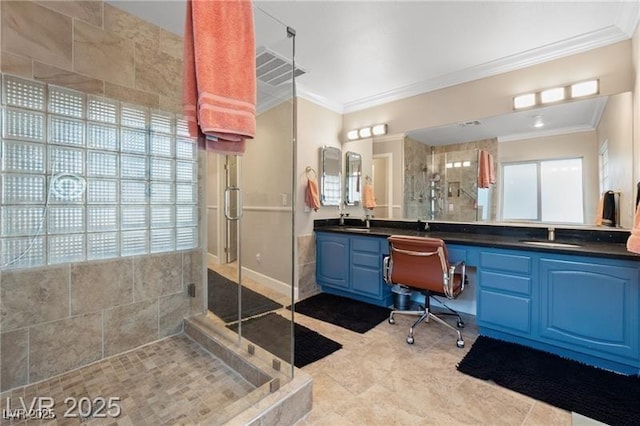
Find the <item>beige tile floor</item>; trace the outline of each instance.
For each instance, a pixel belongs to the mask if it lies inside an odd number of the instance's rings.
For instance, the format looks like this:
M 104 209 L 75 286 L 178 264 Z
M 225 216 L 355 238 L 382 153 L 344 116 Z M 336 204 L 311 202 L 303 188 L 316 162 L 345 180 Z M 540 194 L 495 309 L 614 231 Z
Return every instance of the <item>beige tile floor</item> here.
M 571 413 L 495 385 L 465 375 L 456 371 L 456 365 L 468 351 L 477 336 L 477 331 L 472 318 L 465 318 L 467 324 L 463 331 L 465 349 L 456 348 L 456 334 L 434 322 L 420 325 L 415 332 L 415 343 L 409 346 L 405 341 L 409 326 L 415 318 L 407 316 L 396 316 L 396 324 L 392 325 L 385 321 L 365 334 L 360 335 L 299 314 L 296 321 L 343 344 L 343 349 L 304 368 L 313 378 L 313 410 L 299 425 L 458 425 L 466 424 L 482 425 L 572 425 Z
M 341 343 L 344 348 L 302 369 L 313 377 L 313 410 L 295 426 L 407 425 L 572 425 L 571 413 L 490 383 L 464 375 L 456 370 L 456 365 L 468 351 L 478 336 L 473 317 L 465 317 L 466 326 L 462 331 L 466 348 L 456 348 L 456 334 L 434 322 L 420 325 L 415 332 L 415 343 L 409 346 L 405 341 L 408 329 L 416 317 L 398 315 L 394 325 L 383 322 L 368 332 L 360 334 L 296 313 L 295 321 Z M 287 304 L 286 298 L 261 290 L 259 284 L 244 278 L 245 285 L 270 297 L 284 299 L 280 303 Z M 221 265 L 214 268 L 232 280 L 236 265 Z
M 86 424 L 107 425 L 177 425 L 222 424 L 236 414 L 234 404 L 256 388 L 220 360 L 209 353 L 184 334 L 170 337 L 44 381 L 0 394 L 3 408 L 7 408 L 6 403 L 8 397 L 12 400 L 10 407 L 19 408 L 21 399 L 28 404 L 36 397 L 54 398 L 56 419 L 48 421 L 31 420 L 26 422 L 1 418 L 0 425 L 29 424 L 74 425 Z M 85 419 L 79 416 L 91 406 L 98 409 L 97 414 L 89 414 Z M 115 397 L 111 405 L 107 407 L 100 401 Z M 82 398 L 88 398 L 80 409 Z

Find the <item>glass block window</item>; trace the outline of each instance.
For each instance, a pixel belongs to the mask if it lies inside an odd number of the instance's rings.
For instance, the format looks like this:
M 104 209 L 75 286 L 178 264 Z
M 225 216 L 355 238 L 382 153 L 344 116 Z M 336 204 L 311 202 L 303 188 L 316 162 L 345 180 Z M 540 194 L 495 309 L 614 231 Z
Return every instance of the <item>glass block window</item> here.
M 196 248 L 198 244 L 197 175 L 196 144 L 188 137 L 185 121 L 169 113 L 0 73 L 1 83 L 0 128 L 0 269 L 24 268 Z

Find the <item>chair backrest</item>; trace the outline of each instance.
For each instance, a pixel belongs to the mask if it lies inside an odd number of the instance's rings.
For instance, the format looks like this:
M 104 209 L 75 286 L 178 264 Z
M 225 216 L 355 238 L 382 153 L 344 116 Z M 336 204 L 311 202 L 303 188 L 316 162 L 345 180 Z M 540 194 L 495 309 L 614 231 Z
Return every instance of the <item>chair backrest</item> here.
M 393 235 L 388 238 L 390 245 L 390 278 L 393 283 L 401 284 L 411 287 L 442 293 L 445 285 L 445 276 L 448 276 L 450 268 L 445 244 L 442 239 Z

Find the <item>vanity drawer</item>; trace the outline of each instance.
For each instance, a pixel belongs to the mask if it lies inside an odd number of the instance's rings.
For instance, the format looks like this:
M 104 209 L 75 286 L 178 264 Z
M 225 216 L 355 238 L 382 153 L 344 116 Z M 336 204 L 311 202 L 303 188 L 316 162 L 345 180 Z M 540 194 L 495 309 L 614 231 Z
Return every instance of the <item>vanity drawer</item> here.
M 373 253 L 359 252 L 353 251 L 351 260 L 353 265 L 366 266 L 377 270 L 381 268 L 382 261 L 382 257 L 377 253 Z
M 479 284 L 482 288 L 486 288 L 506 292 L 519 294 L 529 296 L 531 293 L 531 278 L 528 277 L 518 276 L 497 272 L 481 270 L 479 274 Z
M 352 250 L 362 252 L 366 252 L 378 254 L 380 253 L 380 242 L 383 240 L 379 238 L 363 237 L 352 237 Z
M 532 260 L 530 256 L 493 252 L 480 252 L 480 268 L 489 268 L 495 270 L 525 274 L 531 274 L 532 268 Z

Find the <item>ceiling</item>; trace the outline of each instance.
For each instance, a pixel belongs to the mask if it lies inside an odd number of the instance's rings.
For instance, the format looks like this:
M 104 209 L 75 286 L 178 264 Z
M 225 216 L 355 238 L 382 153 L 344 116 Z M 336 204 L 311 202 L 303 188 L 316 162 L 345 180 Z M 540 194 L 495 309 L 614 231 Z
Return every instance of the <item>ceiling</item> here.
M 286 37 L 284 23 L 296 30 L 296 63 L 307 72 L 298 79 L 298 94 L 337 112 L 345 113 L 542 62 L 628 39 L 632 36 L 640 17 L 640 1 L 580 1 L 562 2 L 540 1 L 303 1 L 257 1 L 255 14 L 257 47 L 266 47 L 287 58 L 291 58 L 291 43 Z M 107 2 L 180 35 L 183 31 L 185 0 L 107 0 Z

